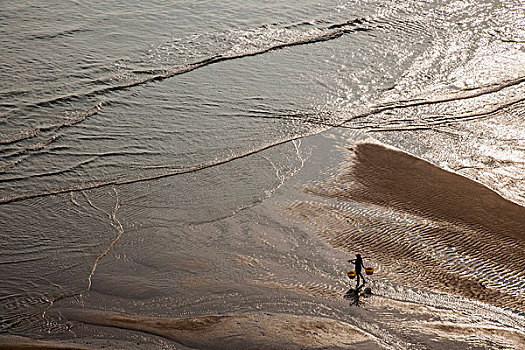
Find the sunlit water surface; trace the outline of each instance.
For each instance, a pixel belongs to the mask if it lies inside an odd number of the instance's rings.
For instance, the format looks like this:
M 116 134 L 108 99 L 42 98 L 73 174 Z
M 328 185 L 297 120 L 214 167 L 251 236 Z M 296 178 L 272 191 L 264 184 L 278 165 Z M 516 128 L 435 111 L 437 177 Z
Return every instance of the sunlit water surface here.
M 380 346 L 391 348 L 417 348 L 514 347 L 524 343 L 523 231 L 512 238 L 480 238 L 476 227 L 454 227 L 458 222 L 440 217 L 438 222 L 400 204 L 327 195 L 360 181 L 345 177 L 355 141 L 374 140 L 390 145 L 487 186 L 509 201 L 525 206 L 525 6 L 517 1 L 406 2 L 382 1 L 298 1 L 288 2 L 180 1 L 175 3 L 100 1 L 53 2 L 3 1 L 0 16 L 0 156 L 0 332 L 53 339 L 96 337 L 93 330 L 69 323 L 52 311 L 67 307 L 82 307 L 141 315 L 179 317 L 258 310 L 329 317 L 358 326 Z M 349 286 L 346 260 L 357 250 L 368 252 L 379 273 L 370 282 L 376 295 L 361 309 L 351 308 L 341 297 Z M 503 297 L 492 301 L 474 287 L 466 293 L 462 286 L 436 285 L 435 269 L 452 270 L 474 286 L 480 284 Z M 508 262 L 466 249 L 492 250 L 501 243 L 513 253 Z M 453 232 L 470 232 L 464 240 L 427 233 L 444 224 Z M 411 272 L 403 278 L 392 251 L 410 261 Z M 144 338 L 140 340 L 155 347 L 171 344 Z M 111 335 L 124 342 L 134 337 L 123 332 Z

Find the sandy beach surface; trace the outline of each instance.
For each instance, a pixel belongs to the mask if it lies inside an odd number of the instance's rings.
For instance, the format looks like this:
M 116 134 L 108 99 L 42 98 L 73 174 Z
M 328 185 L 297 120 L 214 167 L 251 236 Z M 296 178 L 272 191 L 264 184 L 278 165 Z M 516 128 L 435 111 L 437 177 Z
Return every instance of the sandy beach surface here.
M 361 141 L 341 151 L 341 165 L 338 172 L 314 184 L 300 188 L 305 200 L 277 202 L 266 209 L 282 211 L 282 220 L 296 222 L 304 233 L 308 232 L 316 259 L 330 251 L 328 259 L 336 259 L 340 283 L 334 285 L 304 281 L 296 274 L 295 283 L 274 275 L 271 261 L 263 257 L 236 254 L 231 264 L 243 277 L 244 289 L 249 286 L 267 291 L 243 298 L 233 297 L 243 307 L 237 312 L 227 312 L 206 314 L 206 309 L 191 317 L 169 317 L 156 314 L 165 303 L 164 298 L 149 312 L 153 282 L 137 273 L 133 279 L 101 271 L 100 276 L 94 276 L 92 289 L 83 295 L 56 301 L 45 314 L 48 324 L 65 329 L 57 336 L 42 340 L 2 335 L 0 347 L 6 349 L 162 348 L 195 349 L 321 349 L 449 348 L 458 349 L 475 344 L 474 348 L 506 347 L 517 350 L 525 346 L 523 303 L 520 275 L 523 270 L 523 234 L 525 210 L 479 183 L 443 169 L 405 152 L 376 142 Z M 359 307 L 342 297 L 354 281 L 345 279 L 342 260 L 356 250 L 362 252 L 368 263 L 375 266 L 376 273 L 367 279 L 373 293 L 368 297 L 361 297 Z M 226 282 L 195 276 L 179 281 L 197 294 L 215 288 L 228 290 Z M 143 301 L 137 309 L 140 313 L 118 312 L 114 305 L 126 305 L 142 294 Z M 497 279 L 492 273 L 506 271 L 506 279 Z M 473 261 L 484 261 L 482 265 L 463 260 L 468 256 Z M 321 146 L 325 137 L 314 141 Z M 506 244 L 493 245 L 496 240 Z M 254 311 L 261 307 L 267 311 Z

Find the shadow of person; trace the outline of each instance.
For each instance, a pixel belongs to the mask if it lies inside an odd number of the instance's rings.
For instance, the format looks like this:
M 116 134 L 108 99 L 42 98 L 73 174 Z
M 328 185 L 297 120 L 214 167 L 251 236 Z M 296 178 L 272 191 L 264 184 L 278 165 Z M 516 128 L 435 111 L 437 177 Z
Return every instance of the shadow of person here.
M 372 294 L 371 289 L 372 288 L 368 287 L 364 288 L 364 283 L 360 285 L 356 285 L 356 288 L 350 288 L 345 294 L 343 299 L 350 300 L 350 304 L 354 304 L 355 306 L 359 306 L 361 296 L 362 297 L 367 297 L 371 295 Z

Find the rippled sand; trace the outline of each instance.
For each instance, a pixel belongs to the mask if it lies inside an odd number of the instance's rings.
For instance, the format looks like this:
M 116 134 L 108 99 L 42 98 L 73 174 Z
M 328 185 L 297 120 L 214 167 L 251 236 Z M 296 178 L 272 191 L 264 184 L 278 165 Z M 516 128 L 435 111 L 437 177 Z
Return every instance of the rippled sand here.
M 371 142 L 363 142 L 355 145 L 351 162 L 345 168 L 333 181 L 321 185 L 309 187 L 307 191 L 323 198 L 335 199 L 338 204 L 330 204 L 320 201 L 302 201 L 294 203 L 290 210 L 294 216 L 303 218 L 317 227 L 319 234 L 328 240 L 332 246 L 351 252 L 361 252 L 380 269 L 383 275 L 396 282 L 454 294 L 495 305 L 524 311 L 525 271 L 525 208 L 507 200 L 481 184 L 454 173 L 449 172 L 404 152 Z
M 480 184 L 444 170 L 406 153 L 374 143 L 359 143 L 352 149 L 353 157 L 338 176 L 307 188 L 308 195 L 290 205 L 287 196 L 257 213 L 260 224 L 241 230 L 236 216 L 220 221 L 222 231 L 215 231 L 217 223 L 205 223 L 170 246 L 171 236 L 150 236 L 150 247 L 166 247 L 153 253 L 137 252 L 137 257 L 154 257 L 143 260 L 168 274 L 155 276 L 135 265 L 130 271 L 129 262 L 101 264 L 94 275 L 92 288 L 81 296 L 59 300 L 40 317 L 53 332 L 44 343 L 26 338 L 0 337 L 0 349 L 61 348 L 242 349 L 396 349 L 419 348 L 429 349 L 500 348 L 520 349 L 525 346 L 523 308 L 523 208 L 506 200 Z M 354 306 L 342 297 L 352 283 L 344 274 L 348 253 L 364 253 L 366 263 L 375 267 L 377 272 L 367 280 L 374 294 L 361 300 L 360 308 Z M 274 212 L 275 204 L 291 213 L 303 228 L 303 220 L 314 225 L 315 230 L 292 229 L 262 220 L 268 212 Z M 129 230 L 116 247 L 115 257 L 126 252 L 131 262 L 132 250 L 121 245 L 134 234 Z M 174 285 L 175 295 L 184 295 L 186 299 L 177 299 L 163 290 L 161 281 Z M 223 233 L 220 246 L 215 245 L 217 232 Z M 242 222 L 254 222 L 245 210 Z M 187 253 L 180 256 L 168 253 L 177 249 Z M 190 273 L 176 274 L 180 269 L 187 269 Z M 208 267 L 215 263 L 212 276 Z

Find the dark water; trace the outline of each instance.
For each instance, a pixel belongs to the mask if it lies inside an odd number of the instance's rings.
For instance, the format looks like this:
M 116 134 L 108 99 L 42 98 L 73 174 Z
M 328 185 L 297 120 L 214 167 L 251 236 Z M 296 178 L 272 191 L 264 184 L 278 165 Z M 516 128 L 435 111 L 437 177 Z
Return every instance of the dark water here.
M 518 346 L 524 342 L 524 235 L 518 218 L 495 226 L 486 216 L 512 208 L 519 219 L 525 200 L 525 10 L 523 2 L 329 1 L 252 2 L 212 1 L 62 2 L 2 1 L 0 13 L 0 267 L 0 332 L 54 339 L 97 337 L 92 329 L 66 321 L 52 312 L 68 306 L 149 316 L 179 317 L 260 310 L 327 317 L 358 325 L 380 346 L 438 348 L 446 341 L 450 348 Z M 401 196 L 382 201 L 386 187 L 364 181 L 357 171 L 348 173 L 349 147 L 362 140 L 383 142 L 465 177 L 451 183 L 446 176 L 428 177 L 434 197 L 438 193 L 449 199 L 430 203 Z M 348 286 L 345 261 L 357 249 L 368 253 L 379 272 L 373 281 L 378 297 L 368 306 L 376 314 L 356 313 L 351 318 L 341 297 Z M 379 156 L 375 162 L 352 161 L 402 189 L 412 185 L 414 173 L 398 171 L 391 178 Z M 494 202 L 471 214 L 480 184 L 493 190 Z M 124 344 L 132 335 L 99 330 L 101 336 Z M 379 197 L 347 195 L 346 189 L 361 185 Z M 460 283 L 437 282 L 441 273 L 463 276 Z M 410 263 L 410 274 L 400 273 L 400 256 Z M 170 347 L 169 343 L 156 343 L 144 335 L 143 344 Z M 437 204 L 450 206 L 451 211 L 438 211 Z M 391 160 L 388 148 L 378 153 Z M 397 233 L 386 239 L 385 232 Z

